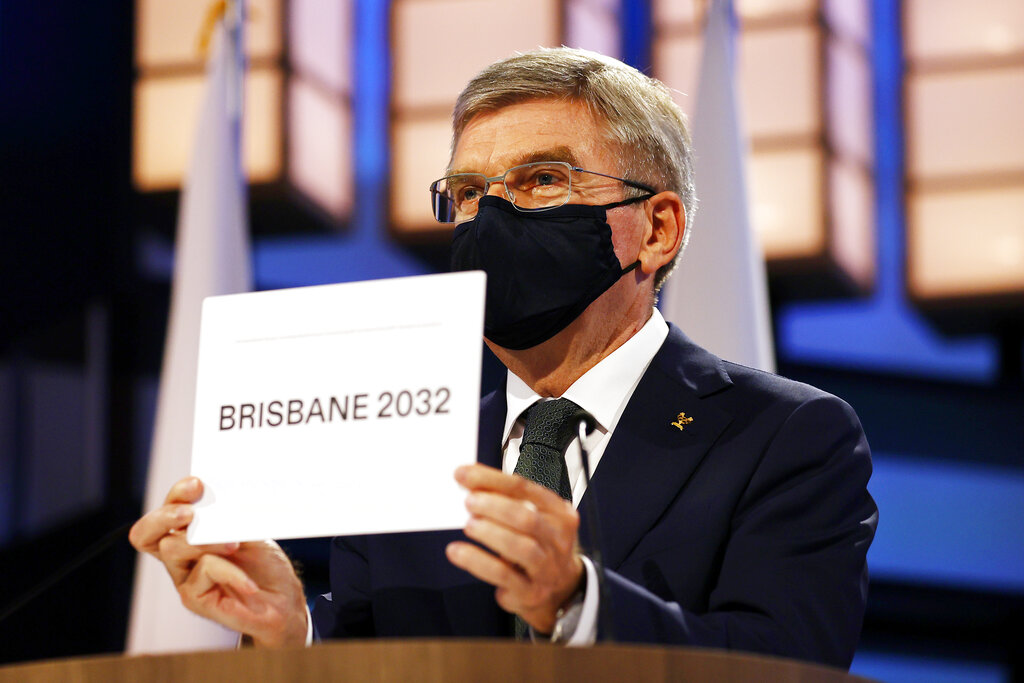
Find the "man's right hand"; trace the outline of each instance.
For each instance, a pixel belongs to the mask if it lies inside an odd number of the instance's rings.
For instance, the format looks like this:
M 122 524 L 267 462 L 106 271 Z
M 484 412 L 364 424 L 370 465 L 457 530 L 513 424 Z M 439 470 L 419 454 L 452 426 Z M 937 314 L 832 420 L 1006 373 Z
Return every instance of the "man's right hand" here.
M 304 644 L 307 632 L 307 614 L 302 586 L 288 558 L 275 542 L 269 541 L 193 546 L 187 543 L 184 530 L 193 519 L 193 505 L 203 494 L 202 482 L 191 476 L 178 482 L 172 488 L 161 507 L 146 514 L 133 525 L 128 538 L 136 549 L 153 555 L 165 565 L 186 607 L 195 613 L 252 637 L 255 644 L 269 647 Z

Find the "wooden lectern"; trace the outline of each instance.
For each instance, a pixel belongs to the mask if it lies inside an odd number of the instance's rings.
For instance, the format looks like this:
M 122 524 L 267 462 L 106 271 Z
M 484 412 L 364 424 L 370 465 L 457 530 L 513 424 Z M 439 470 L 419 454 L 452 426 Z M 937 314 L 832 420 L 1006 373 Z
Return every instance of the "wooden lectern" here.
M 604 645 L 580 649 L 492 640 L 381 640 L 325 643 L 307 649 L 218 651 L 146 656 L 100 656 L 22 664 L 0 668 L 0 683 L 51 683 L 59 680 L 80 683 L 181 683 L 197 681 L 242 681 L 246 683 L 295 683 L 423 681 L 465 682 L 490 681 L 519 681 L 531 683 L 583 680 L 590 682 L 617 681 L 755 682 L 844 683 L 867 680 L 836 669 L 779 658 L 703 649 L 642 646 Z

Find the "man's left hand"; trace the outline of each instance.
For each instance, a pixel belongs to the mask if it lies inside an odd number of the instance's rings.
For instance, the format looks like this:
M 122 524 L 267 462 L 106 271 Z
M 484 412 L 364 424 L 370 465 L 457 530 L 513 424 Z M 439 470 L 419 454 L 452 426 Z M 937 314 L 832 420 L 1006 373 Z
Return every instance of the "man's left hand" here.
M 579 517 L 572 504 L 546 488 L 517 475 L 510 475 L 484 465 L 470 465 L 458 468 L 455 475 L 457 481 L 470 491 L 465 504 L 472 515 L 464 531 L 468 537 L 486 547 L 490 552 L 470 543 L 454 542 L 447 546 L 446 555 L 452 563 L 497 588 L 496 600 L 503 609 L 517 614 L 538 633 L 551 633 L 555 625 L 557 611 L 570 600 L 582 580 L 584 567 L 576 548 Z

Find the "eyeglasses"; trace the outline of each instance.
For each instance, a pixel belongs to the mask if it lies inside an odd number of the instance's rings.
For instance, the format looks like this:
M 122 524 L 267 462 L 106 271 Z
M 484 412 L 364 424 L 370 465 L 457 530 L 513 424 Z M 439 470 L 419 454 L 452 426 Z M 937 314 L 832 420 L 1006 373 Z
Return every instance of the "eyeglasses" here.
M 472 219 L 477 213 L 479 199 L 487 194 L 491 184 L 500 181 L 504 185 L 505 196 L 517 210 L 524 212 L 535 212 L 553 209 L 569 203 L 575 178 L 582 173 L 613 179 L 652 195 L 658 193 L 654 188 L 631 180 L 578 168 L 566 162 L 543 161 L 514 166 L 498 176 L 490 177 L 477 173 L 462 173 L 450 175 L 433 182 L 430 186 L 433 214 L 437 221 L 443 223 L 461 222 Z

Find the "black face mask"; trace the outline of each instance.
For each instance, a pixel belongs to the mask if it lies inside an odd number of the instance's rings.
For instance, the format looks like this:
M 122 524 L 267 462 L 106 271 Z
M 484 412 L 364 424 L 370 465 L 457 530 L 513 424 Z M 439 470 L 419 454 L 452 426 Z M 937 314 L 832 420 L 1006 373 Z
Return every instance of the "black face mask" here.
M 599 206 L 572 204 L 536 213 L 519 212 L 509 201 L 489 194 L 479 199 L 477 216 L 455 228 L 451 248 L 451 267 L 453 271 L 484 270 L 487 275 L 484 335 L 492 342 L 510 350 L 526 349 L 546 341 L 564 329 L 592 303 L 624 275 L 637 267 L 639 260 L 623 269 L 614 253 L 611 230 L 606 218 L 606 210 L 648 199 L 650 195 Z

